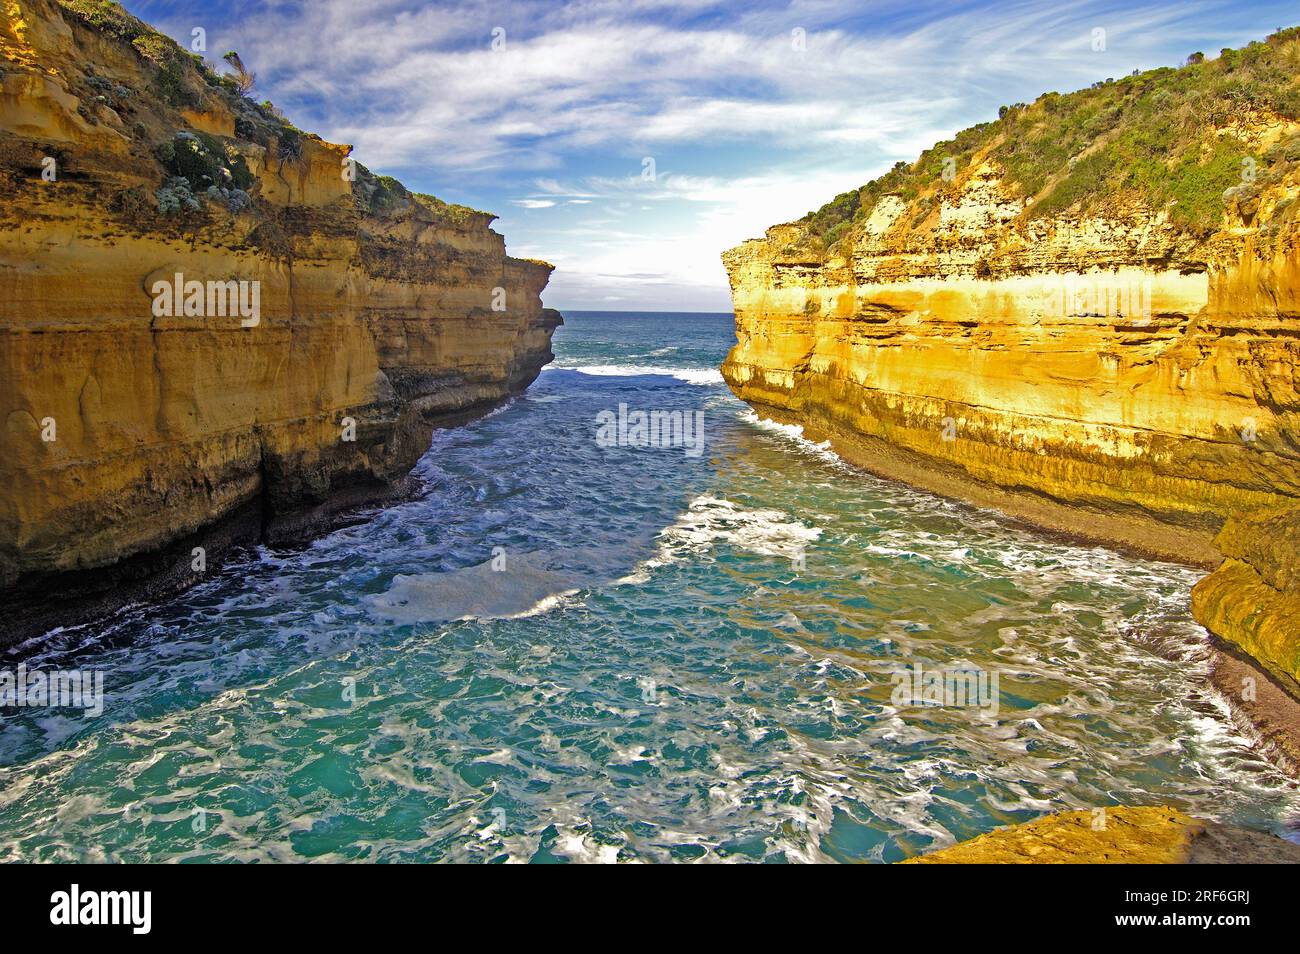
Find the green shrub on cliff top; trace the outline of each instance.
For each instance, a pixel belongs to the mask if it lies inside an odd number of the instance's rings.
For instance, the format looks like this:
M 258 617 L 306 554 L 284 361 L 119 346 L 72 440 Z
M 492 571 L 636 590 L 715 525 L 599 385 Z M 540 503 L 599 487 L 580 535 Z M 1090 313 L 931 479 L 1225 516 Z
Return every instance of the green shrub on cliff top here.
M 356 208 L 363 215 L 383 217 L 393 213 L 399 213 L 414 207 L 419 207 L 432 214 L 435 219 L 454 225 L 462 225 L 469 222 L 474 218 L 488 214 L 462 205 L 448 203 L 430 194 L 411 192 L 398 180 L 390 176 L 375 174 L 362 164 L 356 163 L 356 176 L 353 182 L 353 197 Z
M 101 32 L 128 43 L 155 68 L 154 85 L 159 94 L 173 106 L 193 106 L 199 101 L 191 86 L 191 81 L 196 75 L 194 61 L 172 39 L 158 32 L 124 10 L 119 3 L 108 0 L 58 0 L 61 7 L 69 14 Z
M 396 179 L 390 176 L 378 176 L 362 164 L 356 163 L 356 175 L 352 185 L 354 202 L 359 212 L 368 215 L 382 215 L 402 207 L 411 201 L 413 195 Z
M 111 0 L 58 0 L 61 7 L 95 28 L 129 42 L 134 41 L 137 37 L 155 32 L 144 23 L 125 11 L 120 4 Z
M 866 220 L 881 197 L 894 194 L 906 202 L 911 202 L 934 190 L 942 191 L 949 186 L 945 174 L 968 165 L 971 157 L 988 141 L 995 124 L 983 123 L 961 131 L 952 139 L 941 142 L 923 152 L 915 163 L 899 162 L 884 175 L 855 191 L 843 193 L 826 205 L 799 220 L 808 225 L 808 232 L 824 245 L 829 248 L 851 233 L 855 225 Z
M 243 157 L 210 135 L 200 132 L 181 131 L 170 141 L 159 144 L 155 150 L 155 156 L 168 173 L 168 188 L 174 187 L 178 180 L 186 183 L 193 195 L 214 195 L 213 189 L 233 211 L 238 211 L 247 205 L 246 191 L 251 188 L 255 180 Z
M 414 200 L 438 219 L 456 225 L 462 225 L 477 217 L 488 215 L 492 219 L 496 216 L 460 204 L 448 203 L 432 195 L 424 193 L 411 193 Z
M 974 126 L 927 150 L 912 164 L 901 163 L 857 191 L 842 194 L 802 219 L 808 238 L 828 247 L 856 233 L 882 195 L 896 195 L 909 203 L 945 190 L 944 162 L 963 170 L 976 153 L 987 148 L 989 159 L 1004 171 L 1004 183 L 1033 201 L 1025 215 L 1033 217 L 1058 213 L 1075 206 L 1088 214 L 1102 214 L 1135 199 L 1154 211 L 1168 208 L 1171 219 L 1193 232 L 1208 233 L 1222 220 L 1225 191 L 1241 181 L 1244 159 L 1277 165 L 1297 161 L 1282 150 L 1254 158 L 1240 139 L 1220 131 L 1247 117 L 1268 116 L 1300 120 L 1300 27 L 1292 27 L 1238 50 L 1224 50 L 1216 61 L 1191 58 L 1182 68 L 1160 68 L 1105 82 L 1069 94 L 1045 93 L 1032 104 L 1002 107 L 999 120 Z M 927 206 L 919 202 L 911 219 L 914 227 L 925 221 Z
M 113 0 L 57 0 L 61 8 L 80 22 L 129 45 L 154 68 L 153 90 L 173 106 L 197 106 L 201 95 L 223 95 L 235 113 L 235 134 L 239 139 L 273 149 L 282 161 L 296 161 L 303 156 L 305 139 L 318 138 L 297 128 L 268 100 L 258 105 L 245 95 L 252 76 L 243 70 L 249 81 L 241 85 L 239 75 L 222 74 L 134 16 Z M 155 155 L 168 174 L 154 196 L 165 213 L 195 211 L 204 196 L 238 212 L 252 203 L 247 193 L 255 182 L 242 155 L 203 132 L 184 132 L 155 148 Z M 353 193 L 358 210 L 364 214 L 382 214 L 416 204 L 449 223 L 462 224 L 485 213 L 464 206 L 447 203 L 430 195 L 412 193 L 393 177 L 377 176 L 358 164 Z M 129 207 L 137 211 L 147 205 L 147 192 L 132 189 Z M 279 249 L 285 244 L 279 236 L 265 245 Z M 263 222 L 262 233 L 272 232 Z
M 194 195 L 189 182 L 185 178 L 177 176 L 170 179 L 154 193 L 158 206 L 158 210 L 165 215 L 174 215 L 186 212 L 197 212 L 200 208 L 200 203 Z

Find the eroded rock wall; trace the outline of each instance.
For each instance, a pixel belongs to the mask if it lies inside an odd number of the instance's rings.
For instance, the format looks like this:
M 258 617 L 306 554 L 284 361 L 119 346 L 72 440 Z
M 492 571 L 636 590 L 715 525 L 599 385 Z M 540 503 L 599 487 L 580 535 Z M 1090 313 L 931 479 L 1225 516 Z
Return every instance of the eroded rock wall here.
M 1005 183 L 995 134 L 949 182 L 919 200 L 886 194 L 847 239 L 828 247 L 803 222 L 779 226 L 723 255 L 733 290 L 738 342 L 722 368 L 730 387 L 764 414 L 835 440 L 839 451 L 870 470 L 1096 541 L 1119 544 L 1164 558 L 1220 569 L 1198 589 L 1195 612 L 1212 631 L 1240 645 L 1284 679 L 1300 676 L 1300 580 L 1278 568 L 1300 550 L 1296 512 L 1300 497 L 1300 228 L 1294 211 L 1300 180 L 1293 168 L 1252 191 L 1248 209 L 1226 194 L 1222 224 L 1208 235 L 1183 228 L 1164 210 L 1123 203 L 1099 216 L 1072 207 L 1046 217 L 1029 215 L 1033 197 Z M 1222 132 L 1254 141 L 1261 150 L 1296 133 L 1294 123 L 1261 121 Z M 1227 521 L 1249 513 L 1265 516 L 1223 532 Z
M 0 118 L 0 391 L 4 447 L 0 457 L 0 588 L 33 616 L 27 625 L 0 628 L 11 640 L 47 622 L 53 593 L 108 599 L 124 578 L 193 582 L 190 543 L 283 538 L 320 527 L 339 509 L 398 490 L 439 423 L 457 421 L 525 388 L 551 358 L 550 337 L 560 317 L 539 302 L 551 266 L 509 257 L 489 215 L 423 198 L 347 165 L 348 149 L 271 122 L 249 140 L 234 134 L 244 108 L 184 60 L 175 60 L 180 92 L 139 47 L 44 0 L 10 0 L 0 45 L 4 54 Z M 244 160 L 254 181 L 242 210 L 203 198 L 200 209 L 162 215 L 154 193 L 167 178 L 154 151 L 180 134 L 203 132 Z M 178 272 L 187 280 L 260 282 L 260 318 L 254 327 L 231 315 L 158 316 L 152 289 Z M 42 177 L 47 156 L 57 160 L 53 182 Z M 239 532 L 217 532 L 234 519 Z

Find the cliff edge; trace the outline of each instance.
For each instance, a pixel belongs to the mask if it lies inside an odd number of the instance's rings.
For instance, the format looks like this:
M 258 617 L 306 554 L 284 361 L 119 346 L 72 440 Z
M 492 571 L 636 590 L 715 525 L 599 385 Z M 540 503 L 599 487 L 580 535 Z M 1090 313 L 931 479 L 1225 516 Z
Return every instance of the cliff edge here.
M 108 1 L 4 0 L 0 40 L 0 391 L 4 451 L 0 456 L 0 588 L 9 610 L 0 645 L 11 643 L 81 610 L 105 609 L 133 588 L 148 595 L 196 582 L 233 543 L 297 538 L 331 524 L 340 510 L 398 493 L 437 425 L 462 420 L 527 387 L 551 357 L 550 338 L 561 317 L 539 302 L 552 266 L 508 257 L 491 215 L 416 194 L 352 161 L 349 149 L 294 128 L 270 103 L 253 104 L 238 57 L 227 57 L 235 72 L 219 71 Z
M 1000 119 L 968 129 L 861 188 L 724 254 L 736 311 L 738 341 L 722 370 L 735 394 L 775 420 L 800 424 L 866 469 L 1077 536 L 1215 570 L 1195 592 L 1194 611 L 1204 626 L 1247 651 L 1294 692 L 1300 667 L 1300 283 L 1300 27 L 1209 60 L 1196 53 L 1183 68 L 1162 68 L 1003 108 Z

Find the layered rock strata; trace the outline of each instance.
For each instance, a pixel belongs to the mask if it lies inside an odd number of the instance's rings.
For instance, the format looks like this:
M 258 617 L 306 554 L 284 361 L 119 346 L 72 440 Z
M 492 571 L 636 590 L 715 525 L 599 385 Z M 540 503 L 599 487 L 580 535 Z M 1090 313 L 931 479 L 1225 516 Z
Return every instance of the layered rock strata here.
M 1300 124 L 1294 117 L 1300 41 L 1292 29 L 1242 51 L 1224 51 L 1224 61 L 1158 71 L 1010 110 L 797 222 L 778 226 L 723 255 L 733 291 L 738 342 L 721 369 L 733 391 L 767 417 L 799 425 L 869 470 L 1075 535 L 1215 570 L 1195 591 L 1194 613 L 1212 631 L 1248 652 L 1294 691 L 1300 667 L 1300 344 Z M 1260 102 L 1259 108 L 1215 111 L 1213 96 L 1231 102 L 1239 88 Z M 1167 138 L 1162 153 L 1143 145 L 1154 128 Z
M 551 358 L 550 337 L 561 318 L 539 302 L 552 266 L 509 257 L 489 215 L 419 195 L 352 162 L 347 148 L 292 128 L 269 104 L 256 108 L 227 76 L 201 63 L 112 4 L 6 0 L 0 48 L 0 400 L 4 450 L 0 457 L 0 588 L 11 611 L 0 645 L 66 617 L 70 597 L 87 609 L 115 602 L 128 582 L 155 592 L 196 581 L 231 543 L 299 536 L 331 522 L 339 510 L 399 492 L 436 426 L 462 420 L 525 388 Z M 176 281 L 201 285 L 199 298 L 164 302 L 160 290 Z

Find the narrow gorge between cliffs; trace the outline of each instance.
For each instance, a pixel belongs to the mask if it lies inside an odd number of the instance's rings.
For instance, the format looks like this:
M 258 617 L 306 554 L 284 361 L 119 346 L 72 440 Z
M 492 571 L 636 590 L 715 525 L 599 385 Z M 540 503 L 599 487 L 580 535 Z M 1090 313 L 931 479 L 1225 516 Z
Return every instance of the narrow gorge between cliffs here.
M 914 863 L 1300 863 L 1300 26 L 1274 28 L 1267 0 L 1117 12 L 1091 0 L 1047 17 L 1047 5 L 944 4 L 902 14 L 768 0 L 744 14 L 708 4 L 427 3 L 0 0 L 0 862 Z M 966 903 L 1029 917 L 1060 918 L 1057 880 L 1023 892 L 968 876 Z M 1239 43 L 1209 57 L 1171 45 L 1187 35 Z M 1111 915 L 1099 881 L 1074 907 Z M 76 924 L 76 879 L 56 926 Z
M 734 342 L 732 316 L 569 313 L 555 336 L 556 359 L 525 394 L 475 424 L 438 432 L 416 469 L 420 495 L 296 551 L 265 547 L 178 598 L 132 609 L 111 624 L 64 631 L 27 663 L 54 671 L 89 665 L 107 670 L 110 707 L 99 720 L 25 710 L 9 722 L 0 756 L 0 858 L 34 860 L 689 860 L 894 861 L 1052 811 L 1108 804 L 1176 804 L 1191 814 L 1286 835 L 1300 812 L 1294 784 L 1255 748 L 1250 732 L 1206 681 L 1211 656 L 1187 605 L 1198 571 L 1050 538 L 973 508 L 865 475 L 791 428 L 762 421 L 728 392 L 716 369 Z M 706 450 L 597 445 L 598 416 L 620 406 L 704 414 Z M 963 665 L 999 673 L 997 708 L 898 705 L 895 673 Z M 207 810 L 204 838 L 192 833 L 194 808 Z

